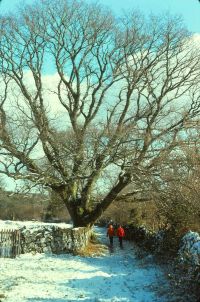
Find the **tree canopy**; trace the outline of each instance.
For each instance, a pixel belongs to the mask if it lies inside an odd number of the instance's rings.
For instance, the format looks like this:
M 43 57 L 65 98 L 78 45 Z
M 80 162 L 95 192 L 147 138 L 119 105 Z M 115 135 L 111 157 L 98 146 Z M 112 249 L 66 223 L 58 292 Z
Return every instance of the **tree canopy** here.
M 17 15 L 11 15 L 0 20 L 0 71 L 1 75 L 0 102 L 0 172 L 17 180 L 21 179 L 35 186 L 41 186 L 53 190 L 64 202 L 76 226 L 92 225 L 101 214 L 127 185 L 132 183 L 136 190 L 143 178 L 156 173 L 161 162 L 176 150 L 180 144 L 184 143 L 186 132 L 192 122 L 197 122 L 200 110 L 199 93 L 200 62 L 199 51 L 196 40 L 184 27 L 180 19 L 172 16 L 153 16 L 146 18 L 137 12 L 131 12 L 118 19 L 111 12 L 97 4 L 88 4 L 82 1 L 72 0 L 49 1 L 36 2 L 21 9 Z

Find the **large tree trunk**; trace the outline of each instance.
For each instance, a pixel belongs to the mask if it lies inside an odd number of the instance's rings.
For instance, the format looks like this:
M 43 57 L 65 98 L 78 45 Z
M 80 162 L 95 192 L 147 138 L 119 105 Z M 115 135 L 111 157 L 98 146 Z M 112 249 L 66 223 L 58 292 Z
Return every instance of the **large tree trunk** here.
M 82 203 L 82 199 L 81 198 L 77 199 L 73 199 L 69 200 L 70 199 L 64 197 L 66 196 L 64 192 L 64 191 L 59 192 L 68 210 L 73 222 L 74 227 L 90 227 L 95 224 L 97 220 L 114 200 L 115 200 L 118 195 L 127 185 L 130 181 L 130 175 L 127 173 L 122 176 L 120 176 L 118 182 L 104 198 L 96 203 L 96 204 L 92 209 L 88 209 L 86 205 Z
M 76 227 L 90 227 L 94 224 L 90 222 L 90 218 L 88 221 L 88 213 L 86 209 L 80 206 L 77 206 L 77 202 L 71 203 L 65 202 L 66 205 L 70 215 L 73 222 L 73 226 Z

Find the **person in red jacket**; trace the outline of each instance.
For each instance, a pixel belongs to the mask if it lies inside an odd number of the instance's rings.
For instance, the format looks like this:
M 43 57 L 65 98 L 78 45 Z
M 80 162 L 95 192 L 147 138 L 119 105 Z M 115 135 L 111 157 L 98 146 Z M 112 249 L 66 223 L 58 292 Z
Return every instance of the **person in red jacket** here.
M 123 248 L 123 237 L 125 237 L 125 232 L 122 226 L 120 224 L 117 230 L 117 235 L 119 239 L 119 243 L 121 248 Z
M 109 237 L 111 247 L 112 245 L 113 247 L 113 242 L 114 232 L 115 234 L 114 228 L 112 224 L 110 224 L 107 230 L 107 237 Z

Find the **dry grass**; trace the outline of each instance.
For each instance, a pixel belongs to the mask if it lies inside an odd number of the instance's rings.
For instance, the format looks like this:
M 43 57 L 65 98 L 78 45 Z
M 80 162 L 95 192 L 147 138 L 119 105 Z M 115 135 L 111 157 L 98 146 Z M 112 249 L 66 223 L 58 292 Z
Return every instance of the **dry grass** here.
M 96 257 L 100 256 L 105 255 L 106 252 L 107 254 L 108 248 L 108 247 L 97 242 L 91 241 L 90 241 L 86 247 L 82 250 L 79 253 L 80 256 L 85 257 Z

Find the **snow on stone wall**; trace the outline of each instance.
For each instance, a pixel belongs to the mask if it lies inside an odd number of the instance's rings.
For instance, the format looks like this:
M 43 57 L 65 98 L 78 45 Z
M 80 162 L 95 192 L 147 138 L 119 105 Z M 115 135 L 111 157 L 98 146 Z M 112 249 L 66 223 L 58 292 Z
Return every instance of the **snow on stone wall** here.
M 132 227 L 126 228 L 126 238 L 130 240 L 133 240 L 139 243 L 141 243 L 141 246 L 146 248 L 153 252 L 159 252 L 160 248 L 162 248 L 163 243 L 165 239 L 165 234 L 164 230 L 156 233 L 157 232 L 152 232 L 149 230 L 144 226 L 139 226 L 141 227 Z M 178 251 L 179 258 L 183 263 L 187 263 L 192 267 L 195 269 L 196 267 L 200 267 L 200 236 L 199 234 L 195 232 L 190 231 L 187 233 L 182 237 L 180 247 Z
M 181 260 L 181 261 L 186 262 L 192 265 L 193 266 L 200 266 L 200 235 L 196 232 L 189 231 L 189 232 L 185 234 L 181 240 L 181 243 L 179 251 L 179 256 Z
M 4 222 L 0 221 L 0 230 L 3 226 L 4 229 L 14 228 L 19 230 L 21 235 L 21 243 L 20 241 L 21 249 L 21 253 L 27 253 L 32 252 L 37 253 L 53 253 L 57 254 L 64 253 L 76 253 L 84 248 L 87 244 L 89 240 L 91 233 L 90 229 L 84 228 L 85 227 L 74 228 L 70 225 L 64 224 L 56 224 L 37 222 L 16 222 L 6 221 Z
M 54 226 L 42 226 L 39 228 L 33 229 L 25 228 L 21 229 L 21 245 L 23 253 L 31 252 L 46 253 L 55 253 L 55 254 L 71 252 L 75 253 L 82 249 L 87 245 L 89 238 L 89 230 L 85 228 L 71 228 L 65 229 Z

